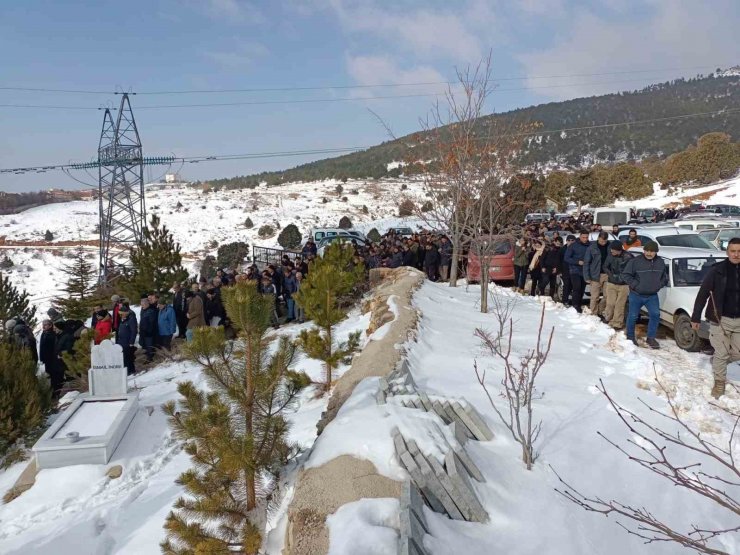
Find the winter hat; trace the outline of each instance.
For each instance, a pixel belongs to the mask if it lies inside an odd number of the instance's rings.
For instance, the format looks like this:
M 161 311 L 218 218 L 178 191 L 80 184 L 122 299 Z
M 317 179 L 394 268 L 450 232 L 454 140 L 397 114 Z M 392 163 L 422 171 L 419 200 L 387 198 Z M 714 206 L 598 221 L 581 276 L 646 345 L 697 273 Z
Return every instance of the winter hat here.
M 15 319 L 11 319 L 7 321 L 6 320 L 5 327 L 6 331 L 11 332 L 12 332 L 15 327 L 17 323 Z
M 120 299 L 120 296 L 115 294 L 111 296 L 111 300 L 113 303 L 117 303 Z
M 655 252 L 655 253 L 659 252 L 659 248 L 658 244 L 654 241 L 650 241 L 646 243 L 646 244 L 643 248 L 644 251 L 648 251 Z
M 126 313 L 130 312 L 130 306 L 126 304 L 124 304 L 120 307 L 119 312 L 124 312 Z
M 623 250 L 623 246 L 620 240 L 613 240 L 610 244 L 610 249 L 613 250 L 617 251 L 621 251 Z

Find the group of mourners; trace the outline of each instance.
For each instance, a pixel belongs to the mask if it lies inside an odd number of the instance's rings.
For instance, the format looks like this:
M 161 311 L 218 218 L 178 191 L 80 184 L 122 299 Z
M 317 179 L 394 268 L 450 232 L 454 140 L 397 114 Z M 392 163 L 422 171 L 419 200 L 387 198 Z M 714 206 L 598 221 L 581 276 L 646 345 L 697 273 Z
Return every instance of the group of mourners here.
M 136 351 L 141 347 L 146 363 L 152 363 L 157 352 L 170 351 L 173 339 L 192 341 L 194 329 L 206 326 L 222 326 L 228 338 L 236 337 L 221 297 L 221 289 L 242 281 L 254 281 L 261 294 L 274 298 L 273 325 L 305 321 L 305 312 L 295 298 L 317 255 L 316 243 L 309 238 L 299 253 L 286 251 L 278 263 L 266 265 L 261 271 L 254 262 L 242 268 L 220 268 L 212 278 L 173 284 L 166 297 L 154 291 L 143 294 L 139 300 L 138 316 L 132 309 L 129 299 L 113 294 L 109 306 L 94 306 L 88 323 L 64 317 L 53 308 L 48 311 L 49 318 L 43 321 L 38 350 L 32 329 L 19 317 L 5 323 L 9 340 L 30 351 L 34 359 L 43 363 L 56 393 L 61 391 L 65 381 L 64 353 L 74 354 L 75 343 L 88 329 L 96 345 L 108 337 L 123 348 L 124 365 L 130 375 L 136 372 Z M 548 295 L 579 312 L 587 310 L 617 330 L 626 328 L 626 337 L 637 345 L 635 329 L 642 307 L 649 313 L 646 344 L 653 349 L 660 348 L 656 336 L 660 318 L 658 292 L 668 281 L 667 266 L 657 254 L 660 249 L 655 242 L 641 243 L 635 230 L 631 229 L 625 242 L 615 240 L 586 213 L 576 218 L 506 226 L 489 230 L 490 235 L 513 238 L 514 290 L 523 294 L 529 278 L 529 295 Z M 391 231 L 376 241 L 361 245 L 350 240 L 346 248 L 354 248 L 353 264 L 361 265 L 366 270 L 406 266 L 420 269 L 431 281 L 446 281 L 450 278 L 453 247 L 447 235 L 425 230 L 403 236 Z M 732 280 L 723 279 L 711 299 L 724 298 L 711 314 L 722 313 L 722 322 L 737 332 L 737 346 L 719 349 L 718 364 L 725 367 L 735 351 L 740 352 L 740 273 L 736 270 L 740 259 L 740 238 L 729 242 L 738 251 Z M 464 276 L 468 252 L 463 248 L 458 275 Z M 725 376 L 720 368 L 715 371 L 716 382 L 723 384 Z M 587 309 L 583 302 L 587 286 L 591 297 Z M 702 293 L 697 301 L 707 303 L 708 294 Z M 735 303 L 737 310 L 727 308 L 727 303 Z M 611 230 L 615 237 L 620 227 L 614 226 Z M 691 322 L 700 320 L 696 310 Z M 629 251 L 640 246 L 639 254 Z

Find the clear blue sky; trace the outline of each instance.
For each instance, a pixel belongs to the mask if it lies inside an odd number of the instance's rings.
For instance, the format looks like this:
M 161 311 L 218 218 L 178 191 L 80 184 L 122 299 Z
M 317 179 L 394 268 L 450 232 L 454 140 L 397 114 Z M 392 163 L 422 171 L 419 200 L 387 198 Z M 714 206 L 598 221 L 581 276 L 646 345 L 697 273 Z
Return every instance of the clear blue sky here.
M 413 1 L 295 0 L 251 2 L 239 0 L 3 0 L 0 10 L 0 87 L 151 91 L 238 88 L 337 86 L 442 81 L 454 78 L 455 68 L 479 61 L 489 50 L 493 53 L 494 78 L 523 77 L 501 82 L 488 107 L 493 112 L 550 101 L 638 88 L 648 83 L 711 72 L 715 67 L 740 63 L 740 3 L 736 0 L 504 0 Z M 442 91 L 439 85 L 375 89 L 135 96 L 132 100 L 146 155 L 178 155 L 231 154 L 372 145 L 389 138 L 368 107 L 381 116 L 398 136 L 415 130 L 434 98 L 414 98 L 310 104 L 279 104 L 233 107 L 142 109 L 155 105 L 398 95 Z M 84 160 L 94 157 L 103 116 L 96 110 L 0 109 L 0 168 Z M 222 177 L 288 167 L 313 159 L 306 157 L 223 162 L 184 166 L 182 175 L 190 179 Z M 117 101 L 113 94 L 69 94 L 0 90 L 0 103 L 96 107 Z M 78 186 L 62 173 L 0 176 L 0 189 L 12 191 Z

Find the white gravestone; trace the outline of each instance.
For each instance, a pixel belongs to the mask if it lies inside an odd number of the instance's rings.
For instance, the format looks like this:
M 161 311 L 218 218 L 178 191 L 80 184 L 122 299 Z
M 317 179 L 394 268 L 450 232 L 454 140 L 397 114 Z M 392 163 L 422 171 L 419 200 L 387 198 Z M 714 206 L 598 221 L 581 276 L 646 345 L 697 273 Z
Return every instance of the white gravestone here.
M 113 343 L 109 340 L 103 340 L 100 345 L 93 345 L 91 355 L 91 368 L 89 372 L 89 391 L 91 396 L 121 396 L 127 394 L 127 371 L 123 363 L 123 354 L 121 346 Z

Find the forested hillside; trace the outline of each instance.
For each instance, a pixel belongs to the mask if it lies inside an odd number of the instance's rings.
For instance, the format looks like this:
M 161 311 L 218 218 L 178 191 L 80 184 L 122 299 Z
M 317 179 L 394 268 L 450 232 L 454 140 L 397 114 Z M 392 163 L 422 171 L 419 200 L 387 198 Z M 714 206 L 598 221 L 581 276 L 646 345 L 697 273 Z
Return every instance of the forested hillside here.
M 521 166 L 532 169 L 551 163 L 572 167 L 603 161 L 628 160 L 655 155 L 663 157 L 685 149 L 704 134 L 714 131 L 726 132 L 736 141 L 740 136 L 740 111 L 707 116 L 680 118 L 676 116 L 740 108 L 740 76 L 681 79 L 651 86 L 639 91 L 618 93 L 545 104 L 481 118 L 481 133 L 494 124 L 501 129 L 502 123 L 520 125 L 539 123 L 539 131 L 525 142 L 527 151 L 520 157 Z M 424 133 L 418 133 L 380 144 L 364 151 L 304 164 L 288 170 L 209 181 L 213 185 L 231 188 L 254 187 L 262 180 L 270 184 L 331 178 L 375 178 L 400 175 L 402 168 L 387 169 L 389 163 L 408 159 L 409 148 L 414 148 L 414 156 L 424 160 Z M 661 119 L 674 118 L 638 124 L 598 128 L 606 124 Z M 558 130 L 585 127 L 596 128 L 565 131 Z

